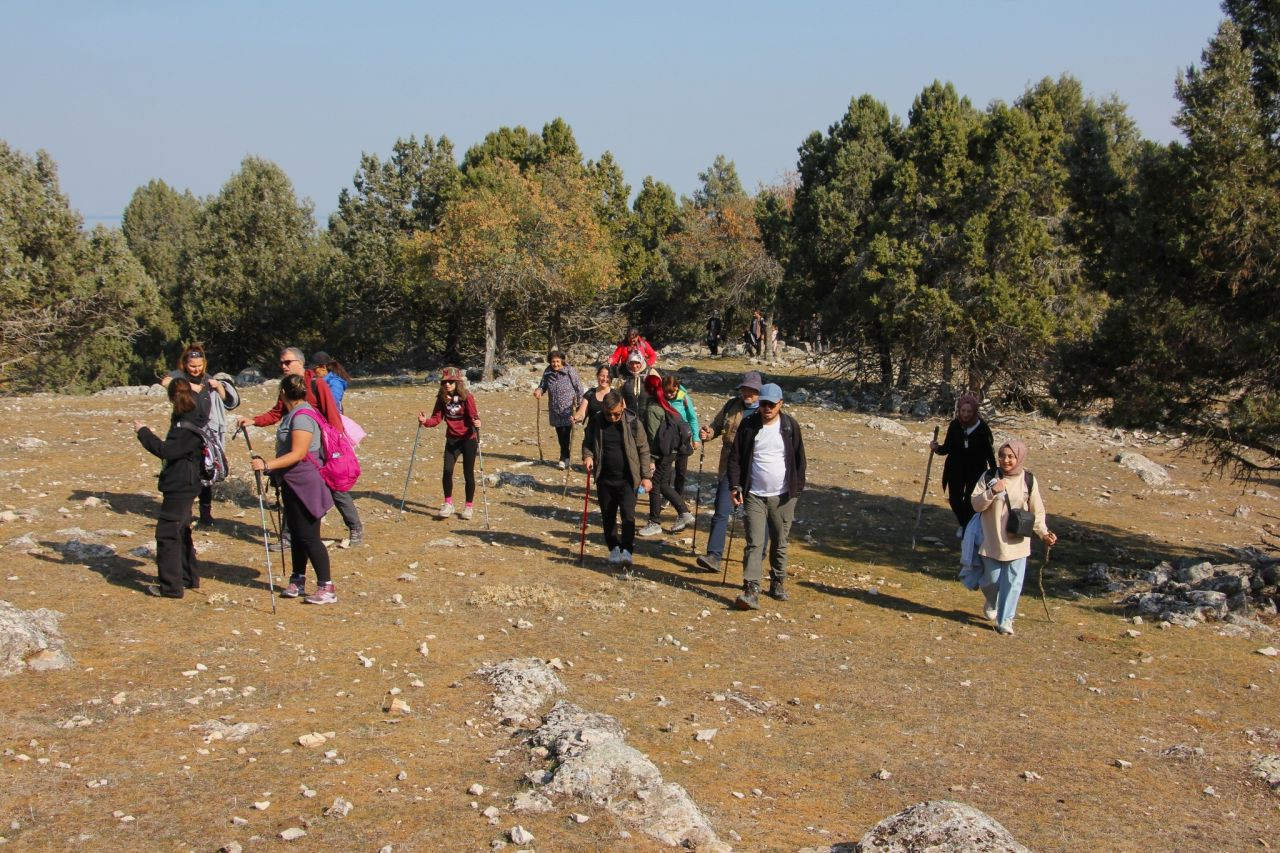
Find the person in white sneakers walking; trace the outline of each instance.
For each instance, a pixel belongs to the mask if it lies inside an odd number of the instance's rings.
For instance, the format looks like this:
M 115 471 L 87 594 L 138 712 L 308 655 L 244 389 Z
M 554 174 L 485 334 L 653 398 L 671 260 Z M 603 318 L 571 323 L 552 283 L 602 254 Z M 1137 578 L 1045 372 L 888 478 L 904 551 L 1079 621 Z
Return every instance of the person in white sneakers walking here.
M 458 516 L 466 521 L 472 518 L 476 482 L 475 477 L 475 465 L 479 444 L 479 431 L 481 424 L 474 396 L 469 392 L 462 371 L 455 367 L 448 367 L 442 372 L 439 391 L 430 418 L 421 410 L 417 419 L 421 426 L 429 428 L 437 426 L 443 420 L 446 426 L 442 481 L 444 501 L 436 516 L 442 519 L 454 515 L 453 488 L 453 472 L 459 455 L 463 460 L 465 487 L 465 504 Z
M 733 604 L 738 609 L 759 609 L 758 597 L 762 576 L 762 560 L 767 528 L 770 565 L 770 596 L 782 602 L 788 598 L 784 588 L 787 560 L 788 538 L 797 500 L 805 485 L 806 460 L 800 426 L 792 417 L 782 412 L 782 391 L 778 385 L 769 382 L 760 389 L 758 412 L 744 419 L 735 435 L 728 466 L 733 504 L 746 506 L 746 546 L 744 555 L 743 590 Z
M 594 475 L 606 544 L 610 549 L 609 564 L 628 570 L 632 563 L 636 525 L 637 489 L 651 490 L 653 484 L 648 475 L 651 465 L 648 441 L 637 417 L 627 409 L 621 394 L 612 390 L 604 398 L 602 411 L 588 419 L 582 447 L 583 464 L 589 475 Z M 619 512 L 622 516 L 620 537 L 617 528 Z

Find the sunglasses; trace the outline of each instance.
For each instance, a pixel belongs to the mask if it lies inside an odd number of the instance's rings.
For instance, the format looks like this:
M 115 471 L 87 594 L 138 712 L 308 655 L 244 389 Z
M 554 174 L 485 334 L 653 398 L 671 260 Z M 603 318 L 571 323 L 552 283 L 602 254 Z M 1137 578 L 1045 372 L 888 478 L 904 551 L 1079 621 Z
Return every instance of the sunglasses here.
M 771 409 L 781 405 L 781 401 L 767 401 L 761 400 L 759 404 L 760 406 L 769 408 Z
M 199 351 L 192 351 L 187 353 L 185 357 L 187 360 L 196 359 L 204 359 L 204 354 Z
M 611 411 L 607 411 L 604 413 L 606 418 L 611 421 L 618 421 L 622 419 L 626 409 L 622 409 L 615 412 Z
M 285 359 L 278 362 L 282 366 L 287 366 L 292 363 L 301 361 L 297 359 Z

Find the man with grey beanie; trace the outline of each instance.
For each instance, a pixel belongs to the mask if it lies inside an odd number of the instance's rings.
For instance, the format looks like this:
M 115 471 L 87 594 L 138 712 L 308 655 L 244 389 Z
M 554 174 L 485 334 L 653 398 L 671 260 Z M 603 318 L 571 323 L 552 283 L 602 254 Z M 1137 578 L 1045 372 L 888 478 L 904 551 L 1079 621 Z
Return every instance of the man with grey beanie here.
M 744 505 L 746 514 L 746 544 L 743 573 L 743 591 L 734 602 L 736 609 L 757 610 L 767 530 L 770 562 L 770 596 L 780 601 L 786 601 L 785 583 L 788 538 L 797 500 L 805 485 L 806 460 L 800 426 L 791 416 L 783 413 L 782 392 L 778 385 L 769 382 L 760 389 L 758 411 L 743 420 L 734 439 L 728 462 L 728 476 L 734 505 Z

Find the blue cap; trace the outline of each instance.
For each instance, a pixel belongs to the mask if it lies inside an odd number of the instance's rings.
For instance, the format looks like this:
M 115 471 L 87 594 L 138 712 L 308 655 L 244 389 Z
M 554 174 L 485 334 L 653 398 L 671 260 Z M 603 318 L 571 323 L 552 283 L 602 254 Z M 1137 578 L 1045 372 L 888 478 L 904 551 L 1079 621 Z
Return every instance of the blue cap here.
M 759 397 L 761 402 L 765 402 L 776 403 L 781 401 L 783 396 L 782 390 L 776 383 L 766 383 L 760 390 Z

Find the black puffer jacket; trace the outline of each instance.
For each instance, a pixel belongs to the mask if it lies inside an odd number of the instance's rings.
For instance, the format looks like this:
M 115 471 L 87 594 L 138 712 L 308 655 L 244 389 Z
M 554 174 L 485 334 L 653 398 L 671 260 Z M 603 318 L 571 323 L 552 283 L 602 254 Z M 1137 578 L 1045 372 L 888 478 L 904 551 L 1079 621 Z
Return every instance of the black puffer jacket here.
M 137 431 L 137 438 L 146 450 L 164 461 L 159 477 L 158 487 L 161 493 L 179 495 L 187 494 L 196 495 L 201 491 L 201 472 L 203 449 L 203 438 L 195 430 L 178 426 L 179 420 L 174 418 L 165 440 L 159 439 L 149 428 L 144 427 Z

